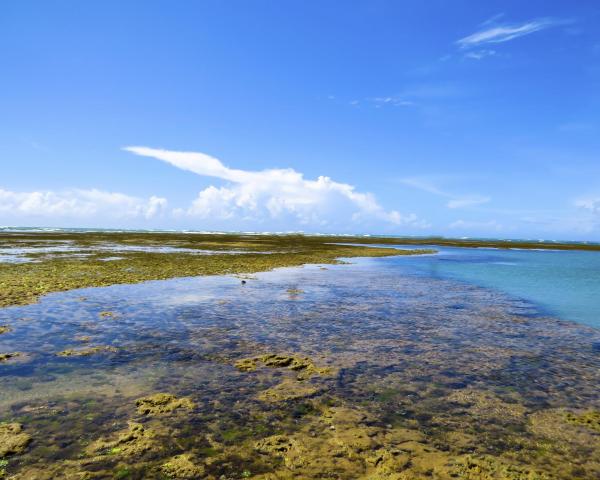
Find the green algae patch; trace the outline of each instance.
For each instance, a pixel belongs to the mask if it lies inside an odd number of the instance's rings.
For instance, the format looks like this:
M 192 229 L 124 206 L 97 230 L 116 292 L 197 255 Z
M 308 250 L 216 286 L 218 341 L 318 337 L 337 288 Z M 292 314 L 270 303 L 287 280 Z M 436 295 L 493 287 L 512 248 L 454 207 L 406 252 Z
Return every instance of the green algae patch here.
M 127 428 L 117 433 L 115 439 L 101 439 L 94 442 L 86 448 L 86 453 L 93 456 L 100 455 L 113 455 L 118 454 L 122 456 L 140 456 L 150 451 L 157 452 L 162 450 L 162 446 L 156 439 L 156 433 L 152 430 L 145 427 L 142 424 L 130 421 Z
M 86 257 L 68 256 L 27 255 L 36 262 L 10 263 L 0 263 L 0 307 L 33 303 L 41 296 L 49 293 L 81 288 L 140 282 L 190 276 L 233 274 L 249 274 L 281 267 L 291 267 L 306 264 L 336 264 L 341 257 L 377 257 L 433 253 L 428 249 L 402 250 L 397 249 L 333 244 L 337 242 L 356 243 L 358 238 L 315 237 L 295 235 L 210 235 L 175 233 L 89 233 L 34 233 L 14 235 L 0 234 L 0 247 L 7 248 L 22 246 L 23 241 L 37 242 L 47 246 L 48 242 L 69 242 L 72 250 L 80 249 L 91 255 Z M 117 262 L 104 261 L 102 254 L 94 250 L 94 246 L 106 244 L 120 246 L 152 246 L 184 248 L 189 250 L 168 252 L 152 251 L 124 251 L 118 253 L 123 258 Z M 206 249 L 211 249 L 212 255 L 197 254 Z M 368 243 L 375 243 L 371 237 Z
M 18 423 L 8 423 L 4 424 L 0 424 L 0 458 L 10 455 L 18 454 L 22 454 L 32 440 L 31 436 L 24 432 L 23 433 L 22 425 Z
M 317 367 L 309 357 L 301 357 L 279 354 L 266 354 L 261 356 L 243 359 L 236 362 L 235 365 L 237 369 L 243 372 L 251 372 L 256 370 L 261 366 L 273 368 L 280 368 L 290 370 L 297 373 L 297 380 L 301 381 L 309 378 L 314 375 L 324 376 L 332 374 L 333 370 L 328 367 Z
M 449 470 L 454 477 L 467 480 L 550 480 L 552 477 L 524 466 L 514 465 L 501 460 L 492 456 L 487 455 L 485 456 L 468 456 L 458 459 Z
M 169 478 L 191 480 L 201 478 L 205 475 L 205 468 L 201 465 L 196 465 L 194 457 L 190 454 L 182 454 L 173 457 L 161 466 L 160 471 L 169 477 Z
M 316 386 L 301 382 L 286 379 L 279 384 L 264 391 L 258 395 L 259 400 L 274 403 L 284 401 L 300 399 L 311 397 L 323 390 Z
M 118 349 L 114 347 L 110 346 L 96 346 L 92 347 L 73 349 L 67 349 L 63 351 L 57 353 L 56 355 L 60 357 L 81 357 L 90 356 L 95 354 L 106 353 L 114 353 L 118 351 Z
M 600 432 L 600 411 L 593 410 L 578 415 L 570 412 L 565 415 L 566 421 L 569 423 L 576 425 L 581 426 Z
M 157 394 L 136 400 L 137 412 L 143 415 L 158 415 L 172 412 L 177 409 L 182 408 L 192 410 L 195 408 L 195 404 L 191 399 L 186 397 L 182 398 L 178 398 L 172 394 L 164 393 L 157 393 Z
M 0 335 L 3 334 L 11 332 L 13 330 L 7 325 L 0 325 Z

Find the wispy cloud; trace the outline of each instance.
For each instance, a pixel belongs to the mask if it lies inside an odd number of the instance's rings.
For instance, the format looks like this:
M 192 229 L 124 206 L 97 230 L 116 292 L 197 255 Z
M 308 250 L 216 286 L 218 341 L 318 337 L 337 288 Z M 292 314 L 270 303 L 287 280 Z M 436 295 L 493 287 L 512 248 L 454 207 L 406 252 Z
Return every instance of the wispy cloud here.
M 575 206 L 582 209 L 594 214 L 600 215 L 600 196 L 581 198 L 576 200 L 574 203 Z
M 472 59 L 476 60 L 480 60 L 487 57 L 496 55 L 497 52 L 495 50 L 487 49 L 483 49 L 479 50 L 476 50 L 465 53 L 464 58 Z
M 455 42 L 462 48 L 473 48 L 485 44 L 495 44 L 505 42 L 565 23 L 565 20 L 549 18 L 541 18 L 518 24 L 513 24 L 495 25 L 484 29 L 462 38 Z
M 449 226 L 450 229 L 466 231 L 492 231 L 499 232 L 505 230 L 504 226 L 495 220 L 483 221 L 472 221 L 464 220 L 460 219 L 451 223 Z
M 0 188 L 0 215 L 4 218 L 27 218 L 31 217 L 48 218 L 80 218 L 88 219 L 98 217 L 102 217 L 106 219 L 129 218 L 139 218 L 148 219 L 156 217 L 165 211 L 167 204 L 167 200 L 161 197 L 153 196 L 145 199 L 115 192 L 111 192 L 95 189 L 74 189 L 58 191 L 40 191 L 18 192 L 7 190 Z
M 173 166 L 202 176 L 215 178 L 229 182 L 224 186 L 210 186 L 199 192 L 196 198 L 188 208 L 175 211 L 178 215 L 205 219 L 238 220 L 259 222 L 266 220 L 284 220 L 295 224 L 346 229 L 350 224 L 354 227 L 375 222 L 398 226 L 424 227 L 428 225 L 413 214 L 403 214 L 396 210 L 389 210 L 380 205 L 371 193 L 358 192 L 353 185 L 337 182 L 326 176 L 321 176 L 314 180 L 305 179 L 303 174 L 292 169 L 271 169 L 259 171 L 251 171 L 229 168 L 219 160 L 203 153 L 172 151 L 141 146 L 124 147 L 128 152 L 161 160 Z
M 438 187 L 430 181 L 420 178 L 412 177 L 414 178 L 406 178 L 399 180 L 403 184 L 447 199 L 446 206 L 451 209 L 457 209 L 471 207 L 487 203 L 492 199 L 489 197 L 475 194 L 463 195 L 458 195 L 447 192 Z

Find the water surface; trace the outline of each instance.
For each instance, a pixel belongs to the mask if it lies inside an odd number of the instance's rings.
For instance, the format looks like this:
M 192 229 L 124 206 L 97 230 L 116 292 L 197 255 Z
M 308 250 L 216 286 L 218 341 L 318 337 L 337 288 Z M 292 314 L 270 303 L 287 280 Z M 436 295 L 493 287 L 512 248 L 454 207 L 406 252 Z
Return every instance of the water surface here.
M 527 283 L 506 272 L 551 269 L 545 262 L 532 263 L 526 252 L 444 250 L 441 255 L 416 258 L 353 259 L 349 265 L 281 269 L 242 278 L 231 276 L 188 278 L 80 290 L 48 295 L 33 305 L 0 309 L 0 322 L 13 330 L 0 336 L 0 352 L 21 352 L 21 356 L 0 364 L 0 420 L 18 422 L 33 439 L 23 455 L 10 457 L 9 472 L 15 479 L 76 478 L 187 478 L 164 473 L 182 453 L 210 479 L 359 478 L 427 479 L 478 478 L 528 480 L 555 478 L 590 479 L 600 476 L 600 436 L 595 423 L 586 424 L 587 412 L 600 411 L 600 330 L 550 316 L 519 290 L 518 297 L 460 280 L 468 277 L 484 285 L 486 278 Z M 330 371 L 298 380 L 295 370 L 259 366 L 255 371 L 239 371 L 235 362 L 272 353 L 304 358 Z M 153 416 L 136 411 L 136 399 L 162 391 L 190 399 L 196 407 Z M 90 356 L 59 357 L 57 352 L 93 346 L 112 347 Z M 146 427 L 147 437 L 127 433 L 131 421 Z M 564 264 L 585 266 L 577 261 L 564 256 Z M 99 443 L 113 447 L 93 450 Z

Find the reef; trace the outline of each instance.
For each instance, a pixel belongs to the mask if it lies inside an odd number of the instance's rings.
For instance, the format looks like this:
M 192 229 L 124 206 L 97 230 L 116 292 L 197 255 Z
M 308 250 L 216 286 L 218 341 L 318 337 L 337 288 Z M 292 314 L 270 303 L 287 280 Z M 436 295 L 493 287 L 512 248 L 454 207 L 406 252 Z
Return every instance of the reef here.
M 11 352 L 9 353 L 0 353 L 0 362 L 4 362 L 7 361 L 12 358 L 18 357 L 22 355 L 20 352 Z
M 579 414 L 575 414 L 570 412 L 566 414 L 566 421 L 572 424 L 585 427 L 596 431 L 600 433 L 600 411 L 594 410 L 586 412 Z
M 194 463 L 192 454 L 181 454 L 173 457 L 161 466 L 161 471 L 169 478 L 178 479 L 195 480 L 204 476 L 205 470 L 203 466 L 199 466 Z
M 94 442 L 86 448 L 86 453 L 91 456 L 100 455 L 114 455 L 118 454 L 124 456 L 139 456 L 151 451 L 155 453 L 161 451 L 163 447 L 156 440 L 156 433 L 152 430 L 147 428 L 141 424 L 136 422 L 130 421 L 127 428 L 121 431 L 116 434 L 116 439 L 111 440 L 101 439 Z
M 4 424 L 0 423 L 0 458 L 10 455 L 23 453 L 31 441 L 33 439 L 27 433 L 23 432 L 22 425 L 18 423 L 6 423 Z
M 21 305 L 35 302 L 42 295 L 53 292 L 90 287 L 139 282 L 189 276 L 231 274 L 245 275 L 281 267 L 299 266 L 305 264 L 336 264 L 341 257 L 378 257 L 432 253 L 431 249 L 404 250 L 340 244 L 345 243 L 375 243 L 374 238 L 364 239 L 341 237 L 315 237 L 298 235 L 215 235 L 210 234 L 109 232 L 65 233 L 44 233 L 13 234 L 7 233 L 0 235 L 0 247 L 7 248 L 22 246 L 23 242 L 33 245 L 47 246 L 53 242 L 69 242 L 71 252 L 82 251 L 87 256 L 67 255 L 47 255 L 38 253 L 26 254 L 27 259 L 36 261 L 17 263 L 0 263 L 0 306 Z M 181 249 L 172 252 L 127 250 L 118 252 L 121 259 L 117 263 L 105 260 L 111 256 L 111 252 L 94 250 L 97 245 L 132 246 L 151 246 L 170 247 Z M 194 251 L 212 250 L 212 255 L 199 255 Z
M 256 357 L 241 359 L 235 363 L 236 368 L 243 372 L 251 372 L 262 366 L 273 368 L 281 368 L 290 370 L 297 373 L 297 379 L 300 381 L 307 379 L 314 375 L 329 375 L 333 373 L 332 369 L 328 367 L 317 367 L 310 358 L 293 356 L 278 354 L 266 354 Z
M 191 410 L 195 408 L 195 404 L 191 399 L 186 397 L 182 398 L 178 398 L 172 394 L 164 393 L 158 393 L 151 396 L 138 399 L 136 403 L 138 413 L 145 415 L 156 415 L 173 412 L 175 410 L 181 408 L 189 409 Z
M 110 346 L 96 346 L 92 347 L 73 349 L 67 349 L 57 353 L 56 355 L 62 357 L 80 357 L 103 353 L 114 353 L 118 351 L 118 349 L 114 347 Z

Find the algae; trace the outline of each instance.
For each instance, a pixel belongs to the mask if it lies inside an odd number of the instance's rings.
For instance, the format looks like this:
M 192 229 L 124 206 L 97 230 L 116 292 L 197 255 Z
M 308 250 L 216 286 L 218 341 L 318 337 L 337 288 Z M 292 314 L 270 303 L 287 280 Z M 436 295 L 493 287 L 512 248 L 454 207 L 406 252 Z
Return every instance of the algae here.
M 569 412 L 566 415 L 566 421 L 572 424 L 585 427 L 596 431 L 600 432 L 600 411 L 594 410 L 593 410 L 579 414 L 576 414 Z
M 177 479 L 189 479 L 189 480 L 202 478 L 205 473 L 204 467 L 195 463 L 194 458 L 191 454 L 182 454 L 171 458 L 161 466 L 161 471 L 170 478 Z
M 175 410 L 181 408 L 192 410 L 195 408 L 195 404 L 191 399 L 186 397 L 182 398 L 178 398 L 172 394 L 164 393 L 158 393 L 153 395 L 136 400 L 137 412 L 143 415 L 155 415 L 173 412 Z
M 235 364 L 236 368 L 243 372 L 251 372 L 257 370 L 261 364 L 267 367 L 274 368 L 284 368 L 296 372 L 298 381 L 306 380 L 314 375 L 329 375 L 333 373 L 332 369 L 328 367 L 317 367 L 309 357 L 301 357 L 279 354 L 265 354 L 260 356 L 238 360 Z
M 31 441 L 32 439 L 30 435 L 24 432 L 21 424 L 17 423 L 0 423 L 0 458 L 10 455 L 23 453 Z
M 118 351 L 118 349 L 114 347 L 110 346 L 96 346 L 92 347 L 72 349 L 67 349 L 57 353 L 56 355 L 60 357 L 81 357 L 88 356 L 96 354 L 105 353 L 114 353 Z

